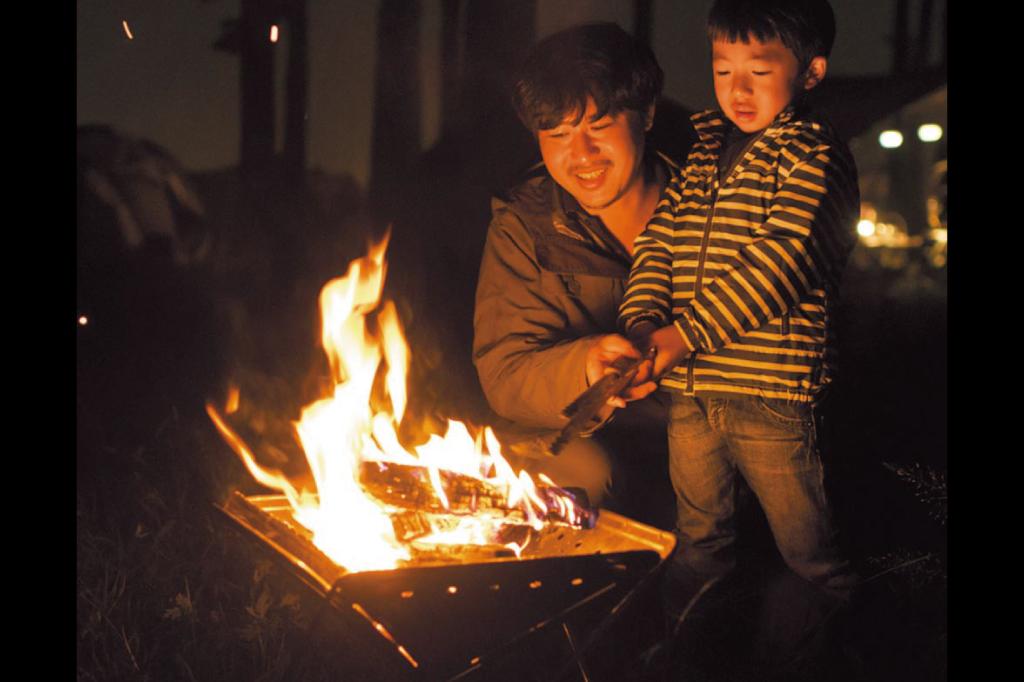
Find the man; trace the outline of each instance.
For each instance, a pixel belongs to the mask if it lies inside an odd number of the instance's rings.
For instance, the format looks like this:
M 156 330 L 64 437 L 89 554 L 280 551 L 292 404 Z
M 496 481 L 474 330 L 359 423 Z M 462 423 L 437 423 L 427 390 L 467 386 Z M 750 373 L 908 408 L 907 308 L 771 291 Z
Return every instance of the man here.
M 612 453 L 618 479 L 624 461 L 658 457 L 634 468 L 638 474 L 664 471 L 664 409 L 654 395 L 632 403 L 588 440 L 570 443 L 558 458 L 543 457 L 543 449 L 566 422 L 560 411 L 602 375 L 604 363 L 630 349 L 628 340 L 613 333 L 632 259 L 633 240 L 645 227 L 668 181 L 678 173 L 678 166 L 646 144 L 664 76 L 651 51 L 612 23 L 576 26 L 545 38 L 532 49 L 514 84 L 513 103 L 522 122 L 536 137 L 543 162 L 522 182 L 492 202 L 492 218 L 481 264 L 474 319 L 474 360 L 485 395 L 494 411 L 509 422 L 495 426 L 511 453 L 528 458 L 515 462 L 533 473 L 547 473 L 557 484 L 585 487 L 593 502 L 600 501 L 610 481 Z M 629 511 L 643 519 L 643 501 L 635 496 Z

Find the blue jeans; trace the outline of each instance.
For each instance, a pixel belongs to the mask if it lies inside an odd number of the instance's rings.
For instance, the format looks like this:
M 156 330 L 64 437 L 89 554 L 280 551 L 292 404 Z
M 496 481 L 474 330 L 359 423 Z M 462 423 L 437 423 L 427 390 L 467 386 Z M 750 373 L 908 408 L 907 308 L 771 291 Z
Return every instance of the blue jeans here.
M 668 430 L 671 477 L 677 500 L 677 533 L 679 540 L 669 576 L 696 587 L 707 581 L 724 576 L 734 567 L 735 509 L 736 475 L 742 476 L 761 504 L 783 559 L 794 572 L 839 598 L 847 599 L 857 577 L 836 550 L 834 529 L 824 489 L 822 464 L 817 448 L 812 405 L 746 396 L 697 398 L 672 394 Z

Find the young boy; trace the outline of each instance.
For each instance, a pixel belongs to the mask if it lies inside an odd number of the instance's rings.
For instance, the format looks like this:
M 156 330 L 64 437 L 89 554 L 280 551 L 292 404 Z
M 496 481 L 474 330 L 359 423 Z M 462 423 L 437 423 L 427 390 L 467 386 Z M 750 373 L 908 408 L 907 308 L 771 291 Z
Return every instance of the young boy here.
M 842 271 L 853 241 L 859 202 L 854 161 L 830 128 L 807 117 L 802 96 L 823 79 L 835 33 L 833 12 L 825 0 L 717 0 L 710 11 L 708 23 L 715 93 L 721 109 L 693 116 L 699 139 L 689 155 L 683 176 L 669 183 L 648 226 L 635 242 L 634 262 L 620 313 L 620 325 L 638 349 L 657 348 L 652 370 L 671 399 L 669 422 L 670 475 L 676 492 L 678 548 L 668 575 L 687 599 L 734 567 L 734 477 L 741 475 L 760 501 L 783 559 L 796 573 L 845 601 L 856 579 L 836 550 L 814 430 L 813 407 L 832 378 L 832 312 Z

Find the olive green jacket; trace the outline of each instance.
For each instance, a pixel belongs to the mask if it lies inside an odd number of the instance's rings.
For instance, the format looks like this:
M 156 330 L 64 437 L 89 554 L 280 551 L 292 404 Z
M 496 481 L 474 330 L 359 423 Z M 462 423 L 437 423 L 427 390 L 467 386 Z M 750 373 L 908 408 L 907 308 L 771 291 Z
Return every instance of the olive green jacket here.
M 512 189 L 507 196 L 492 199 L 492 216 L 481 264 L 475 303 L 473 357 L 484 393 L 496 414 L 526 427 L 557 429 L 567 423 L 560 411 L 587 388 L 585 362 L 588 349 L 597 336 L 615 332 L 618 309 L 623 297 L 632 257 L 598 219 L 588 214 L 538 166 L 532 176 Z M 663 155 L 658 157 L 674 178 L 679 168 Z M 622 413 L 635 411 L 634 403 Z

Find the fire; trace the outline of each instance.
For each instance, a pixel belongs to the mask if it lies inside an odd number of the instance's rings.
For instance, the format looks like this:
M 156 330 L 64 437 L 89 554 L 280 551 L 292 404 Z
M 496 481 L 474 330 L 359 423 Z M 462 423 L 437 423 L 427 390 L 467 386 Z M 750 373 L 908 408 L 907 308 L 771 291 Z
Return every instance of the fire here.
M 515 510 L 521 524 L 540 530 L 550 513 L 572 524 L 580 523 L 581 514 L 570 495 L 545 478 L 547 494 L 542 494 L 526 472 L 516 474 L 501 454 L 501 447 L 489 426 L 474 437 L 464 423 L 449 420 L 445 435 L 434 434 L 411 453 L 399 443 L 398 430 L 407 405 L 406 378 L 411 355 L 393 302 L 381 300 L 386 271 L 385 255 L 389 234 L 370 246 L 367 255 L 351 262 L 346 274 L 327 283 L 320 292 L 321 343 L 328 360 L 334 384 L 333 392 L 305 407 L 294 427 L 305 452 L 315 484 L 315 491 L 298 490 L 281 472 L 260 467 L 252 453 L 211 404 L 206 405 L 209 416 L 258 483 L 284 493 L 292 508 L 295 520 L 311 531 L 314 544 L 336 563 L 352 572 L 394 568 L 413 559 L 409 545 L 397 537 L 392 516 L 409 512 L 368 494 L 362 481 L 367 467 L 385 472 L 406 467 L 406 471 L 426 471 L 438 508 L 425 515 L 430 525 L 415 538 L 420 545 L 505 545 L 519 557 L 524 545 L 500 537 L 509 522 L 508 514 L 496 513 L 484 503 L 478 510 L 475 491 L 470 511 L 454 508 L 446 489 L 445 480 L 471 481 L 483 490 L 500 492 L 502 510 Z M 237 409 L 238 392 L 232 391 L 227 412 Z M 376 384 L 379 394 L 383 383 L 384 400 L 370 400 Z

